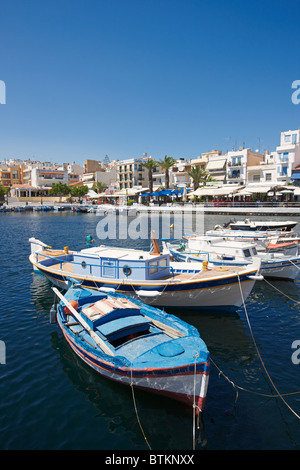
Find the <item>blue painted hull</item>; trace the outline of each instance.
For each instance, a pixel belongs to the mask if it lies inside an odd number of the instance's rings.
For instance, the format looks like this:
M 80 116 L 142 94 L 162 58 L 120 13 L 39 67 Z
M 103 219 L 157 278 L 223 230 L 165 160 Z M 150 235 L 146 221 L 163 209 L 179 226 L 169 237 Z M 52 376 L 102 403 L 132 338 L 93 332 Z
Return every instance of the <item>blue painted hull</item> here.
M 173 339 L 152 325 L 150 330 L 143 336 L 129 340 L 125 338 L 124 342 L 114 348 L 115 355 L 105 354 L 91 338 L 86 330 L 78 331 L 72 331 L 70 316 L 66 316 L 62 302 L 58 305 L 57 312 L 58 323 L 66 339 L 73 350 L 83 361 L 104 377 L 156 393 L 163 394 L 172 398 L 190 405 L 196 404 L 198 411 L 203 411 L 207 390 L 210 366 L 209 353 L 205 344 L 201 339 L 197 330 L 179 319 L 151 307 L 143 305 L 140 301 L 129 299 L 139 308 L 140 313 L 151 321 L 158 321 L 176 329 L 180 331 L 183 337 Z M 94 294 L 90 290 L 78 288 L 77 292 L 91 292 L 86 302 L 93 302 L 95 298 L 99 298 L 100 293 Z M 69 289 L 66 295 L 67 300 L 79 299 L 74 294 L 77 289 Z M 124 298 L 124 295 L 113 294 L 114 297 L 102 295 L 108 299 Z M 161 355 L 159 351 L 164 347 L 168 352 Z M 182 349 L 182 353 L 176 355 L 176 347 Z M 84 308 L 84 299 L 78 301 L 83 303 L 80 308 Z M 194 384 L 197 396 L 194 399 Z M 142 362 L 138 353 L 141 349 Z

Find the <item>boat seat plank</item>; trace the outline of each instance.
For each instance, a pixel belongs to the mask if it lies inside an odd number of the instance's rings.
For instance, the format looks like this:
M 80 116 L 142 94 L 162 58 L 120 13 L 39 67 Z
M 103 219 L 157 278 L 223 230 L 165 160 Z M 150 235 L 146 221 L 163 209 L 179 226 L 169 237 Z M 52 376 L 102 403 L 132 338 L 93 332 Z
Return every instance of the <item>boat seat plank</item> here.
M 112 340 L 120 337 L 124 334 L 130 334 L 138 332 L 148 328 L 150 321 L 145 318 L 144 316 L 140 315 L 135 315 L 133 316 L 129 316 L 112 320 L 97 327 L 96 329 L 102 334 L 110 340 Z

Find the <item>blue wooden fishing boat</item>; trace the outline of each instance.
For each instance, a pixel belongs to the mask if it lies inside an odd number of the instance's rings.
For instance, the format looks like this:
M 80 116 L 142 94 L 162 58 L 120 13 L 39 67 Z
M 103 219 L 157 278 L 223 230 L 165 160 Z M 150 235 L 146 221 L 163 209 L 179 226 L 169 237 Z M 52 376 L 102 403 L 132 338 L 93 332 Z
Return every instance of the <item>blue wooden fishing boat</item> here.
M 73 283 L 64 296 L 54 286 L 53 289 L 61 301 L 57 304 L 56 317 L 59 325 L 66 339 L 73 350 L 80 358 L 97 372 L 103 376 L 121 383 L 167 396 L 195 408 L 197 413 L 203 410 L 207 391 L 210 367 L 210 357 L 206 345 L 200 337 L 197 329 L 174 316 L 167 314 L 156 308 L 145 305 L 142 302 L 117 293 L 110 294 L 100 289 L 96 292 Z

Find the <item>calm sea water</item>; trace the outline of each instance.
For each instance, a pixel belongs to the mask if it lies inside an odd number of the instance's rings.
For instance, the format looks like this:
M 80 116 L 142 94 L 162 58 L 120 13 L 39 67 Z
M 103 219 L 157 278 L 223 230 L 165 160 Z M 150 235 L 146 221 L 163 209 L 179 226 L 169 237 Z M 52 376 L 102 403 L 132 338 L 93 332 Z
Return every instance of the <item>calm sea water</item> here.
M 30 250 L 28 239 L 33 236 L 55 247 L 68 246 L 73 249 L 84 248 L 87 235 L 91 234 L 96 239 L 96 227 L 100 217 L 92 214 L 61 213 L 16 213 L 0 215 L 0 256 L 1 290 L 0 340 L 6 345 L 6 364 L 0 364 L 0 449 L 74 449 L 143 450 L 148 448 L 139 426 L 130 389 L 100 377 L 77 358 L 66 343 L 58 327 L 49 323 L 49 313 L 54 297 L 50 284 L 43 276 L 34 273 L 28 259 Z M 275 393 L 256 352 L 246 319 L 245 311 L 242 307 L 237 313 L 192 313 L 184 309 L 177 315 L 196 326 L 207 345 L 216 366 L 212 365 L 206 405 L 196 437 L 196 449 L 300 449 L 300 421 L 280 398 L 269 397 Z M 257 282 L 251 296 L 247 299 L 246 306 L 254 337 L 264 364 L 272 380 L 292 410 L 300 416 L 300 394 L 299 365 L 292 363 L 292 343 L 300 338 L 300 277 L 294 282 L 272 282 L 282 294 L 263 281 Z M 192 450 L 193 438 L 192 415 L 182 406 L 171 400 L 136 390 L 135 395 L 139 419 L 152 450 Z M 121 240 L 107 243 L 133 247 L 149 247 L 149 240 Z M 227 217 L 205 216 L 206 230 L 229 219 Z M 219 368 L 228 379 L 219 374 Z M 243 388 L 237 391 L 233 384 Z

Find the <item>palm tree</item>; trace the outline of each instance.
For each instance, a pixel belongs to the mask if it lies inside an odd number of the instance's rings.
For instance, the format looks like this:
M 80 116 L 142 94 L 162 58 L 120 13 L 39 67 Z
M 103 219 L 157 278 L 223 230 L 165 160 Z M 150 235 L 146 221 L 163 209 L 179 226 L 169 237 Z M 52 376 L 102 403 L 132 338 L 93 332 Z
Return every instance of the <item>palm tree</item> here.
M 168 157 L 166 154 L 163 161 L 162 159 L 159 163 L 161 167 L 165 170 L 165 189 L 169 189 L 169 170 L 172 166 L 176 164 L 177 161 L 172 157 Z
M 159 165 L 159 162 L 158 162 L 154 160 L 150 159 L 146 162 L 141 164 L 142 166 L 148 170 L 149 188 L 149 192 L 152 193 L 153 191 L 153 178 L 152 174 L 154 169 Z
M 206 182 L 208 179 L 208 177 L 210 181 L 213 180 L 209 175 L 207 171 L 206 170 L 201 168 L 202 167 L 198 165 L 191 168 L 192 169 L 188 172 L 186 173 L 193 179 L 194 189 L 194 190 L 198 189 L 200 181 L 201 182 Z
M 95 192 L 100 193 L 104 191 L 106 188 L 107 190 L 107 185 L 105 183 L 101 182 L 96 182 L 93 186 L 93 188 L 92 188 Z

